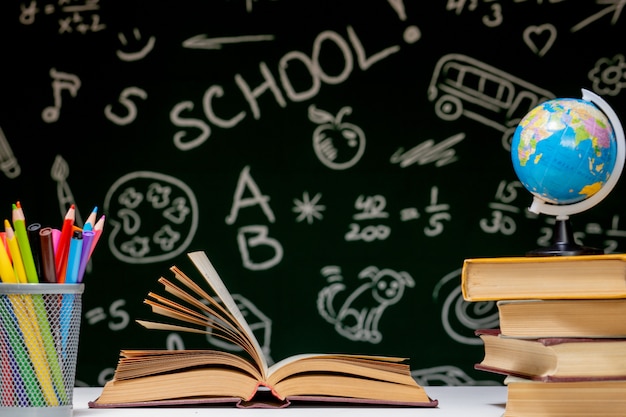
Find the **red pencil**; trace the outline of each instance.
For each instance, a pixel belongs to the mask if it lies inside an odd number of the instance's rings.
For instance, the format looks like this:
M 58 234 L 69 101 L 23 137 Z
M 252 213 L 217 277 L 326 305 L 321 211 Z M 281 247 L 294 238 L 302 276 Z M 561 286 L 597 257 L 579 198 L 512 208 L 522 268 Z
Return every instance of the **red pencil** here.
M 56 275 L 58 283 L 65 283 L 65 278 L 67 266 L 67 260 L 69 252 L 69 247 L 75 219 L 75 205 L 72 204 L 65 215 L 55 257 Z

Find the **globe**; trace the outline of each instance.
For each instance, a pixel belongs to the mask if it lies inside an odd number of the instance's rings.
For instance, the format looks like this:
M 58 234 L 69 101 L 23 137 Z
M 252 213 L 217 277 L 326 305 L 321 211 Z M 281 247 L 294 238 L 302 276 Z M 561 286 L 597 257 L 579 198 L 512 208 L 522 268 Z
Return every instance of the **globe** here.
M 512 138 L 511 153 L 514 170 L 524 187 L 538 198 L 548 203 L 560 205 L 577 203 L 590 197 L 598 192 L 608 181 L 615 167 L 617 155 L 617 142 L 615 132 L 609 119 L 595 104 L 587 100 L 572 98 L 559 98 L 544 102 L 531 110 L 520 122 Z
M 598 254 L 603 253 L 602 249 L 583 246 L 576 242 L 568 216 L 591 208 L 601 201 L 611 192 L 621 175 L 626 158 L 626 141 L 623 128 L 615 112 L 602 98 L 591 92 L 583 89 L 582 99 L 570 98 L 559 98 L 547 101 L 532 109 L 518 124 L 511 143 L 511 157 L 515 172 L 523 185 L 533 196 L 533 201 L 528 210 L 534 213 L 542 213 L 556 216 L 551 245 L 528 252 L 528 256 L 544 256 Z

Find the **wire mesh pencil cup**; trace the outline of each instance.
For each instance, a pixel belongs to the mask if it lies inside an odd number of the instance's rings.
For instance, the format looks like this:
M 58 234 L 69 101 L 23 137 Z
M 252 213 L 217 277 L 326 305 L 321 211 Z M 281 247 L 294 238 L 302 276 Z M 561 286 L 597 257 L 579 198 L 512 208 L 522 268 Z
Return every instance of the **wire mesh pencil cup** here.
M 72 415 L 73 388 L 74 388 L 84 284 L 0 284 L 0 414 L 21 417 L 29 416 L 64 417 Z

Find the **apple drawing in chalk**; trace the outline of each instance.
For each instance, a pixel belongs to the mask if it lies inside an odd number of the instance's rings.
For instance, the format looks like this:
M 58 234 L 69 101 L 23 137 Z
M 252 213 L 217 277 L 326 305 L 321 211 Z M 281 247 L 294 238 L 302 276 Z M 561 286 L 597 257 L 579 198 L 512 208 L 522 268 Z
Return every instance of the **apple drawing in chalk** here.
M 317 108 L 312 104 L 308 110 L 310 120 L 320 125 L 315 130 L 313 134 L 313 147 L 316 154 L 320 161 L 329 168 L 340 170 L 346 169 L 356 164 L 364 153 L 365 147 L 365 136 L 361 128 L 353 124 L 344 122 L 343 117 L 350 114 L 353 110 L 349 107 L 344 107 L 334 116 L 328 112 Z

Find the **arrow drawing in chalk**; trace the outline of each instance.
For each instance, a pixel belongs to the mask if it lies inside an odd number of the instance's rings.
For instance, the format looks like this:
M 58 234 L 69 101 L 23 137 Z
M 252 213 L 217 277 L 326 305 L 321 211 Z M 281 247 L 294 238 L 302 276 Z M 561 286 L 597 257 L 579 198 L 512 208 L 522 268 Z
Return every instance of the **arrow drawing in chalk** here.
M 596 21 L 602 17 L 611 13 L 613 13 L 611 24 L 614 25 L 616 24 L 626 3 L 626 0 L 596 0 L 596 4 L 602 4 L 607 5 L 604 9 L 587 18 L 571 28 L 571 32 L 576 32 Z
M 185 40 L 182 44 L 184 48 L 195 49 L 221 49 L 224 45 L 231 44 L 245 43 L 269 41 L 274 41 L 274 35 L 250 35 L 227 37 L 207 38 L 207 35 L 197 35 Z

